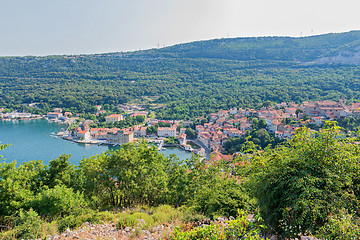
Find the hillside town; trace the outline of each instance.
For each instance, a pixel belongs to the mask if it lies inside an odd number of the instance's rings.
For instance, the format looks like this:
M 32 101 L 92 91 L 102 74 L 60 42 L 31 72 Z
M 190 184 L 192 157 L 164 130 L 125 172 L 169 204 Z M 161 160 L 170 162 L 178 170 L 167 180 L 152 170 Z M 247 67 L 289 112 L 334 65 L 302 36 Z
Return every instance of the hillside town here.
M 352 116 L 358 118 L 360 117 L 360 103 L 354 103 L 347 105 L 343 96 L 339 102 L 327 101 L 305 102 L 301 105 L 293 103 L 284 103 L 276 104 L 274 107 L 270 106 L 262 107 L 260 110 L 248 109 L 247 110 L 234 108 L 229 110 L 220 110 L 216 113 L 209 114 L 209 122 L 202 125 L 196 125 L 197 138 L 205 146 L 215 152 L 222 152 L 224 142 L 231 137 L 244 137 L 247 131 L 252 131 L 252 118 L 263 119 L 266 123 L 266 130 L 280 140 L 285 139 L 289 139 L 294 135 L 296 130 L 302 126 L 313 126 L 319 128 L 323 124 L 325 120 L 334 120 L 337 118 L 342 118 Z M 297 124 L 286 124 L 292 120 L 297 120 Z
M 343 96 L 338 102 L 328 101 L 304 102 L 303 104 L 289 103 L 279 103 L 274 106 L 270 105 L 264 106 L 258 110 L 252 109 L 233 108 L 228 110 L 220 110 L 216 113 L 212 113 L 208 116 L 204 116 L 196 119 L 196 122 L 176 120 L 159 120 L 149 116 L 149 112 L 140 107 L 135 107 L 121 105 L 121 110 L 126 111 L 125 114 L 112 114 L 106 115 L 106 111 L 101 109 L 101 106 L 96 106 L 97 112 L 94 116 L 105 115 L 105 123 L 116 123 L 123 120 L 127 117 L 135 118 L 141 116 L 146 120 L 141 124 L 125 128 L 108 127 L 94 127 L 94 121 L 88 119 L 78 122 L 79 114 L 73 114 L 70 112 L 63 112 L 61 108 L 55 108 L 44 117 L 50 121 L 66 122 L 69 126 L 76 123 L 76 128 L 58 134 L 64 138 L 64 139 L 83 143 L 118 145 L 136 141 L 145 137 L 150 142 L 156 143 L 160 151 L 165 139 L 171 138 L 176 141 L 177 146 L 205 157 L 206 152 L 219 153 L 224 152 L 224 142 L 230 138 L 240 138 L 245 137 L 247 132 L 253 130 L 253 118 L 265 121 L 267 132 L 279 140 L 290 139 L 297 129 L 302 126 L 313 126 L 319 128 L 325 120 L 332 120 L 352 116 L 356 118 L 360 118 L 360 103 L 354 103 L 347 105 Z M 24 119 L 38 116 L 27 113 L 21 113 L 15 112 L 7 113 L 3 113 L 4 109 L 0 109 L 0 119 Z M 195 134 L 189 137 L 186 133 L 188 129 L 192 129 Z M 156 132 L 152 131 L 147 128 L 156 126 Z
M 228 110 L 220 110 L 216 113 L 212 113 L 208 116 L 204 116 L 196 119 L 196 122 L 176 120 L 159 120 L 149 116 L 149 112 L 144 108 L 137 106 L 120 105 L 121 109 L 125 114 L 112 114 L 106 115 L 106 111 L 100 106 L 96 106 L 97 112 L 94 116 L 105 115 L 105 123 L 116 123 L 125 119 L 125 117 L 135 118 L 139 116 L 143 117 L 144 123 L 125 128 L 108 127 L 94 127 L 94 121 L 87 119 L 79 122 L 79 114 L 73 114 L 70 112 L 65 112 L 60 108 L 55 108 L 52 112 L 48 112 L 45 118 L 51 121 L 67 123 L 69 126 L 75 124 L 76 128 L 57 134 L 67 140 L 81 143 L 119 145 L 139 140 L 145 138 L 150 142 L 155 143 L 161 151 L 166 139 L 173 139 L 173 144 L 184 149 L 209 158 L 210 153 L 224 157 L 224 143 L 230 138 L 244 138 L 248 132 L 253 130 L 253 121 L 255 118 L 261 121 L 265 122 L 267 132 L 279 140 L 290 139 L 294 134 L 296 130 L 302 126 L 308 126 L 311 128 L 320 128 L 325 120 L 334 120 L 338 118 L 343 118 L 351 116 L 356 118 L 360 118 L 360 103 L 353 103 L 347 106 L 344 96 L 337 102 L 327 100 L 312 102 L 304 102 L 303 104 L 289 103 L 280 103 L 273 106 L 271 104 L 264 106 L 258 110 L 252 109 L 233 108 Z M 40 116 L 24 113 L 15 112 L 3 113 L 4 109 L 0 109 L 0 119 L 24 119 L 39 118 Z M 193 129 L 194 134 L 190 138 L 187 134 L 187 129 Z M 149 131 L 150 127 L 155 127 L 156 131 Z

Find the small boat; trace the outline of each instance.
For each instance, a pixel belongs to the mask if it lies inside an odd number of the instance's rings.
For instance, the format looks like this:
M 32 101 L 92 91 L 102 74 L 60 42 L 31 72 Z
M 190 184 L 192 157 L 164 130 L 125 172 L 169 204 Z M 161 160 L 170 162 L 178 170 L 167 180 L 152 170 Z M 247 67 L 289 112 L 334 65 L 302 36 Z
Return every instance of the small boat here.
M 160 149 L 163 151 L 164 151 L 167 149 L 165 148 Z

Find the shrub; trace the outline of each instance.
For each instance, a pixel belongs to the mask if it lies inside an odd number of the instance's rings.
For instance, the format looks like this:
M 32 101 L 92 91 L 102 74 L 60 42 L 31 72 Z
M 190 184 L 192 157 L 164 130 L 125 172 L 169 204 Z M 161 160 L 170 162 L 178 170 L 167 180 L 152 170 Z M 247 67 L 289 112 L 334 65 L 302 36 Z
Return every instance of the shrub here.
M 38 214 L 32 209 L 25 211 L 21 208 L 17 216 L 13 218 L 14 222 L 14 228 L 9 231 L 0 233 L 0 238 L 5 240 L 9 239 L 35 239 L 40 238 L 44 239 L 49 234 L 56 234 L 58 233 L 57 229 L 57 225 L 54 223 L 48 223 L 42 220 Z
M 44 216 L 50 216 L 54 217 L 59 216 L 64 216 L 70 214 L 78 208 L 82 208 L 87 206 L 87 205 L 82 195 L 78 192 L 74 193 L 72 189 L 68 188 L 65 186 L 56 186 L 53 188 L 44 190 L 38 194 L 30 204 L 30 206 L 34 208 L 38 213 Z
M 356 216 L 350 214 L 346 214 L 346 210 L 344 212 L 336 215 L 330 218 L 328 222 L 322 227 L 320 229 L 317 235 L 315 235 L 319 238 L 324 239 L 334 240 L 338 239 L 351 240 L 360 239 L 360 223 L 359 219 L 355 217 Z
M 136 226 L 139 222 L 136 217 L 136 216 L 126 213 L 120 213 L 116 215 L 116 224 L 117 228 L 122 229 L 123 229 L 127 227 L 132 227 Z
M 254 191 L 257 197 L 261 212 L 266 222 L 286 237 L 296 237 L 301 233 L 310 232 L 314 234 L 325 225 L 332 221 L 331 225 L 334 227 L 334 220 L 332 216 L 343 209 L 347 209 L 346 215 L 357 210 L 360 197 L 359 190 L 359 159 L 360 147 L 339 138 L 338 128 L 331 124 L 315 134 L 305 128 L 299 130 L 287 146 L 283 146 L 273 150 L 268 150 L 251 159 L 254 173 L 252 180 Z
M 182 214 L 180 210 L 178 209 L 173 208 L 172 206 L 166 205 L 161 205 L 154 209 L 152 216 L 155 222 L 159 223 L 172 222 L 180 218 Z
M 85 222 L 95 223 L 100 223 L 108 221 L 113 221 L 115 217 L 113 213 L 105 211 L 106 212 L 98 212 L 91 209 L 85 208 L 83 209 L 78 209 L 71 214 L 67 216 L 60 218 L 56 220 L 60 232 L 64 231 L 68 228 L 72 229 L 80 226 Z
M 131 216 L 136 219 L 137 222 L 138 223 L 134 225 L 138 225 L 139 224 L 139 220 L 137 219 L 141 219 L 144 220 L 145 223 L 144 224 L 142 227 L 145 229 L 147 229 L 152 227 L 157 224 L 156 223 L 153 218 L 154 217 L 149 215 L 149 214 L 142 212 L 133 212 L 132 211 Z
M 214 239 L 218 240 L 225 239 L 229 240 L 234 239 L 241 239 L 258 240 L 262 239 L 260 235 L 261 230 L 265 227 L 259 223 L 261 223 L 261 218 L 258 216 L 254 222 L 247 221 L 247 211 L 238 211 L 238 216 L 235 220 L 226 222 L 229 225 L 223 224 L 217 224 L 211 223 L 210 225 L 201 227 L 194 228 L 189 231 L 185 232 L 182 231 L 178 228 L 175 229 L 173 236 L 170 237 L 170 239 L 184 240 L 197 239 Z
M 183 211 L 183 215 L 181 219 L 185 222 L 190 222 L 203 220 L 208 218 L 204 215 L 199 213 L 195 210 L 195 207 L 187 207 L 185 206 L 181 208 Z

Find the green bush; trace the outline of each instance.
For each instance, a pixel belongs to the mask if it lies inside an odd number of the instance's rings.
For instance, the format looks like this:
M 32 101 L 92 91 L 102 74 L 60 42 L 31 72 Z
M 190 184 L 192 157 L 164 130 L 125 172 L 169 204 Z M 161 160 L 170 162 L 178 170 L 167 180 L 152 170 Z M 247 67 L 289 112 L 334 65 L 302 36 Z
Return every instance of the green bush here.
M 339 138 L 339 129 L 330 123 L 321 131 L 314 134 L 308 129 L 304 128 L 299 130 L 287 146 L 283 146 L 273 150 L 268 150 L 252 158 L 251 168 L 254 173 L 251 181 L 265 222 L 286 237 L 295 237 L 305 233 L 316 234 L 321 228 L 329 223 L 335 228 L 333 215 L 346 208 L 345 216 L 358 209 L 360 197 L 359 186 L 359 174 L 360 164 L 359 157 L 360 149 L 358 145 L 346 141 Z
M 103 212 L 98 212 L 94 210 L 87 208 L 83 208 L 85 209 L 78 209 L 71 214 L 67 216 L 59 218 L 56 221 L 60 232 L 64 231 L 68 228 L 73 229 L 80 226 L 85 222 L 89 222 L 95 224 L 101 223 L 109 221 L 114 221 L 115 217 L 113 213 L 105 211 Z
M 173 235 L 170 239 L 184 240 L 203 239 L 212 239 L 217 240 L 224 239 L 228 240 L 235 239 L 241 239 L 258 240 L 262 239 L 260 236 L 261 231 L 265 227 L 259 223 L 261 223 L 261 218 L 258 216 L 254 222 L 247 221 L 247 212 L 238 210 L 238 216 L 235 220 L 231 221 L 227 221 L 228 226 L 221 224 L 217 224 L 211 223 L 210 225 L 201 227 L 194 228 L 189 231 L 181 231 L 180 228 L 176 228 Z
M 127 227 L 134 227 L 140 222 L 136 219 L 139 219 L 135 216 L 127 213 L 120 213 L 116 215 L 116 225 L 118 229 L 123 229 Z
M 186 205 L 190 207 L 194 207 L 194 211 L 202 213 L 211 218 L 214 219 L 220 216 L 236 216 L 237 212 L 237 209 L 253 210 L 252 202 L 253 202 L 243 184 L 237 178 L 233 177 L 227 162 L 216 162 L 207 165 L 203 162 L 195 162 L 189 174 L 187 174 L 188 180 L 187 184 L 188 198 Z
M 40 218 L 40 217 L 32 208 L 28 211 L 24 211 L 23 209 L 20 209 L 19 214 L 14 219 L 14 226 L 11 230 L 4 232 L 0 232 L 0 239 L 8 240 L 17 239 L 35 239 L 40 238 L 44 239 L 49 234 L 53 235 L 58 233 L 57 229 L 57 225 L 54 223 L 48 223 Z
M 123 212 L 119 213 L 115 216 L 116 220 L 117 228 L 122 229 L 126 227 L 130 227 L 141 226 L 142 229 L 149 229 L 155 226 L 160 225 L 165 223 L 169 223 L 173 222 L 182 218 L 182 214 L 181 210 L 172 207 L 168 205 L 160 205 L 162 206 L 149 208 L 145 207 L 146 211 L 140 211 L 136 210 L 136 211 Z M 139 219 L 144 220 L 144 224 L 140 225 Z
M 180 210 L 168 205 L 161 205 L 156 208 L 154 208 L 152 216 L 155 222 L 160 223 L 172 222 L 178 219 L 182 216 L 182 214 Z
M 195 207 L 187 207 L 185 206 L 181 208 L 183 211 L 183 215 L 181 219 L 182 220 L 185 222 L 191 222 L 203 220 L 208 218 L 204 215 L 199 213 L 195 210 Z
M 87 205 L 82 195 L 78 192 L 74 193 L 72 189 L 68 188 L 65 186 L 56 186 L 53 188 L 44 190 L 38 194 L 30 204 L 30 206 L 34 208 L 38 213 L 44 216 L 49 216 L 53 217 L 60 216 L 64 216 L 70 214 L 78 208 L 86 208 Z
M 137 226 L 140 223 L 138 219 L 140 219 L 144 220 L 145 223 L 144 224 L 142 227 L 143 229 L 147 229 L 152 227 L 156 225 L 157 224 L 155 220 L 154 222 L 153 216 L 150 216 L 149 214 L 142 212 L 133 212 L 132 211 L 131 216 L 137 220 Z
M 360 239 L 360 223 L 359 218 L 355 217 L 354 215 L 343 213 L 334 216 L 330 218 L 328 222 L 322 227 L 320 229 L 317 235 L 315 235 L 319 238 L 324 239 L 335 240 L 339 239 L 348 240 L 353 240 Z

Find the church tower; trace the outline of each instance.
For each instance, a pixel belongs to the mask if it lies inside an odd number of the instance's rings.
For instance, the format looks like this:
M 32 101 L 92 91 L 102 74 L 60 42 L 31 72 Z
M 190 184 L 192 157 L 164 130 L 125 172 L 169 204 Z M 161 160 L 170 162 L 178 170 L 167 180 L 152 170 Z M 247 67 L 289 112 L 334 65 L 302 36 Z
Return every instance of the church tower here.
M 339 101 L 340 104 L 344 107 L 345 107 L 346 101 L 344 94 L 343 94 L 340 100 Z

